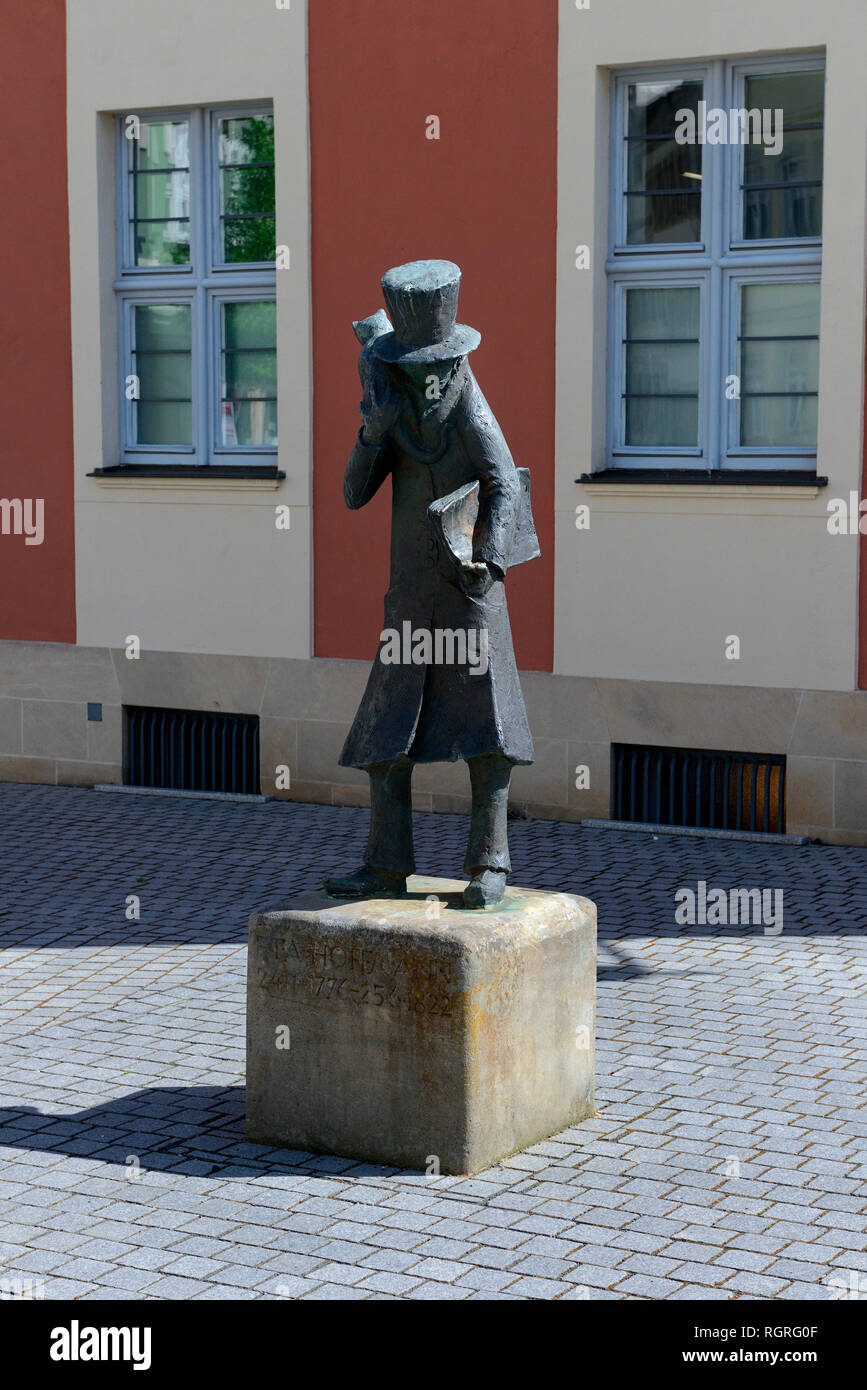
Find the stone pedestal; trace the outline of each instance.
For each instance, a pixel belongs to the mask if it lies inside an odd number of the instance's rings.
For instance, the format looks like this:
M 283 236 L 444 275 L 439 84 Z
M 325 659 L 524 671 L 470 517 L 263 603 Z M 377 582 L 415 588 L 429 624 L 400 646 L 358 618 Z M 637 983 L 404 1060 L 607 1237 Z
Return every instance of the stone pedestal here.
M 250 921 L 247 1008 L 247 1135 L 250 1140 L 443 1173 L 472 1174 L 592 1114 L 595 1022 L 596 909 L 586 898 L 510 887 L 501 905 L 479 911 L 464 910 L 456 881 L 413 877 L 406 898 L 339 901 L 319 892 L 297 898 L 282 909 L 255 914 Z

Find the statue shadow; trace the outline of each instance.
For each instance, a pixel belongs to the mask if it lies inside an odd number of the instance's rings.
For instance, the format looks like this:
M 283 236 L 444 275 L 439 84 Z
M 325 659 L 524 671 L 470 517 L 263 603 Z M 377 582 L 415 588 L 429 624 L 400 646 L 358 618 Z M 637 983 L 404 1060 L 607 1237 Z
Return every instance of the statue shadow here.
M 0 1107 L 0 1147 L 77 1158 L 124 1168 L 131 1183 L 147 1183 L 150 1172 L 225 1179 L 267 1176 L 325 1177 L 351 1173 L 351 1177 L 400 1175 L 409 1179 L 426 1176 L 422 1171 L 387 1166 L 339 1156 L 251 1143 L 244 1138 L 245 1086 L 213 1087 L 157 1087 L 130 1092 L 88 1109 L 74 1112 L 45 1113 L 32 1106 Z

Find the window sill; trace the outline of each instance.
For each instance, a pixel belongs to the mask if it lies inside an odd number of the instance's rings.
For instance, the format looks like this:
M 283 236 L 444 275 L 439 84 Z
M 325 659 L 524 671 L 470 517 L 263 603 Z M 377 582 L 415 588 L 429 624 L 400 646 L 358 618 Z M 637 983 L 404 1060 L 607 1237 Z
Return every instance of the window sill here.
M 120 464 L 94 470 L 86 475 L 102 487 L 141 488 L 194 488 L 205 486 L 213 490 L 246 491 L 254 490 L 265 491 L 277 490 L 287 475 L 274 466 L 236 465 L 156 465 Z
M 696 496 L 702 493 L 726 497 L 766 497 L 813 498 L 828 485 L 828 479 L 810 470 L 730 469 L 721 470 L 605 468 L 595 472 L 582 474 L 575 480 L 591 495 L 610 495 L 614 491 L 623 496 Z

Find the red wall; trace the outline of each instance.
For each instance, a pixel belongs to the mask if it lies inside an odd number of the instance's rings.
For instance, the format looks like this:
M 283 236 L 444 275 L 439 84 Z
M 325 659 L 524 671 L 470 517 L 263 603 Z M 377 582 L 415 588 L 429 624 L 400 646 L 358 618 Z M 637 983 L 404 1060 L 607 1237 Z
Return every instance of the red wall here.
M 380 275 L 394 264 L 430 257 L 456 260 L 463 272 L 458 319 L 479 328 L 484 340 L 470 362 L 517 462 L 531 468 L 534 512 L 543 557 L 513 572 L 507 586 L 519 665 L 526 669 L 551 670 L 553 650 L 553 525 L 557 0 L 375 0 L 313 0 L 309 7 L 314 423 L 315 654 L 326 657 L 373 658 L 382 621 L 382 598 L 388 584 L 389 486 L 362 512 L 348 512 L 342 498 L 342 472 L 360 424 L 356 342 L 350 324 L 381 307 Z M 440 117 L 441 139 L 425 139 L 425 117 Z
M 2 137 L 0 141 L 0 186 L 4 191 L 0 233 L 0 262 L 4 267 L 0 353 L 0 497 L 44 499 L 45 539 L 41 545 L 25 545 L 23 536 L 0 534 L 0 638 L 75 641 L 73 476 L 66 150 L 65 0 L 27 0 L 26 4 L 4 6 L 0 26 L 0 89 L 2 105 Z

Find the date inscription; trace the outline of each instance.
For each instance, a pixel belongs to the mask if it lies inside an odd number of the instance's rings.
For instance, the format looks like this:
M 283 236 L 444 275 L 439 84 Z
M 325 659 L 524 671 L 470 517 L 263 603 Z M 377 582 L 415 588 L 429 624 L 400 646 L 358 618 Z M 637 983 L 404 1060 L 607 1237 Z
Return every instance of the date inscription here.
M 450 962 L 389 949 L 381 949 L 358 943 L 323 943 L 291 937 L 261 940 L 258 944 L 255 981 L 261 989 L 278 992 L 295 1001 L 316 1001 L 340 1007 L 386 1009 L 417 1016 L 448 1017 L 453 1003 L 453 968 Z

